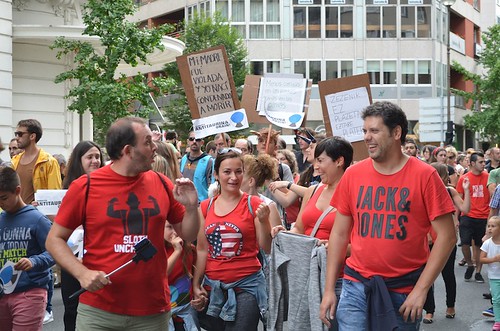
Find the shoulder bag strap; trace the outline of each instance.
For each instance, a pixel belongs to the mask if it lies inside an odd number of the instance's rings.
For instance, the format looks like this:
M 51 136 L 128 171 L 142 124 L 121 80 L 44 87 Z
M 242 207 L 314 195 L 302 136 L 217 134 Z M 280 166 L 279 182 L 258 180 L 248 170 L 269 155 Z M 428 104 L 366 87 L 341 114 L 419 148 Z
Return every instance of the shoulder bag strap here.
M 334 208 L 333 206 L 329 206 L 321 215 L 316 222 L 314 227 L 310 235 L 312 237 L 314 237 L 320 225 L 323 220 Z

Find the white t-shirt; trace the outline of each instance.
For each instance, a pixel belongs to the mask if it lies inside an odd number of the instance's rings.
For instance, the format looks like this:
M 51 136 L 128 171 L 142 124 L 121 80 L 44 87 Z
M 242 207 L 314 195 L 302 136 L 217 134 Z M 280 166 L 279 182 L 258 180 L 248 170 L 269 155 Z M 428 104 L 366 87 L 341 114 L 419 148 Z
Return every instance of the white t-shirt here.
M 500 254 L 500 244 L 495 244 L 492 239 L 491 237 L 490 239 L 488 239 L 483 243 L 481 247 L 481 251 L 483 251 L 487 253 L 487 257 L 490 258 Z M 500 262 L 496 262 L 488 264 L 488 278 L 491 279 L 496 279 L 500 280 Z

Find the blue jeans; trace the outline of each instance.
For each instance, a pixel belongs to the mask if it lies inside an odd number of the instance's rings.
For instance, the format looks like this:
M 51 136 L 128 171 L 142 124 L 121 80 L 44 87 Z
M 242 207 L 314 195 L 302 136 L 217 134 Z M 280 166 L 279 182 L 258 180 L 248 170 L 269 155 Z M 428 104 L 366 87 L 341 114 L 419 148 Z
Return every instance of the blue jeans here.
M 344 278 L 340 300 L 338 304 L 336 316 L 339 326 L 339 330 L 348 331 L 368 330 L 368 309 L 364 287 L 362 283 L 349 280 Z M 404 322 L 402 316 L 398 312 L 400 307 L 406 299 L 407 295 L 390 291 L 390 294 L 397 317 L 398 323 L 398 331 L 409 331 L 418 330 L 420 325 L 421 318 L 414 322 Z

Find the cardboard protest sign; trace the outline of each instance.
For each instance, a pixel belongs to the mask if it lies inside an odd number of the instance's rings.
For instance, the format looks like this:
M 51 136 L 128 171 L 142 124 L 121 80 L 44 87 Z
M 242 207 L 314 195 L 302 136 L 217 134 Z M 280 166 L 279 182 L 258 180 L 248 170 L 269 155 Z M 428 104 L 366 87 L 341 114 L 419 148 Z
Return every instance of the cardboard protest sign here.
M 68 190 L 45 190 L 39 189 L 35 194 L 35 199 L 38 204 L 37 209 L 45 215 L 56 215 L 59 209 L 61 203 L 67 191 Z
M 242 106 L 246 111 L 250 123 L 274 124 L 281 127 L 290 128 L 297 128 L 306 121 L 309 102 L 311 93 L 312 81 L 303 79 L 296 83 L 299 84 L 306 80 L 305 95 L 302 94 L 303 87 L 291 86 L 275 86 L 281 84 L 295 84 L 295 82 L 291 81 L 292 77 L 282 76 L 274 76 L 246 75 L 242 99 Z M 267 118 L 265 115 L 266 105 L 267 107 Z M 298 112 L 300 107 L 303 111 Z M 301 105 L 299 108 L 299 98 Z
M 235 87 L 226 52 L 224 46 L 219 46 L 182 56 L 176 58 L 179 69 L 183 86 L 187 97 L 190 110 L 193 121 L 193 127 L 196 138 L 202 138 L 213 134 L 243 129 L 248 127 L 248 120 L 244 109 L 240 109 L 240 106 Z
M 361 111 L 372 103 L 371 93 L 369 79 L 367 74 L 363 74 L 353 76 L 318 82 L 325 126 L 328 135 L 336 135 L 341 136 L 350 141 L 354 149 L 354 160 L 357 161 L 368 157 L 367 149 L 363 139 Z

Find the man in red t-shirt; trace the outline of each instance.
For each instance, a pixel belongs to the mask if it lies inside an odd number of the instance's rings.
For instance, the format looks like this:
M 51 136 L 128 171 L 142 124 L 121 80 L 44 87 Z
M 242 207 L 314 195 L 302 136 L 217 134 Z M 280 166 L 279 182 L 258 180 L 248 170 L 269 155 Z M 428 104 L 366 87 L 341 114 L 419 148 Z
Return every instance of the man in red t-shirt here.
M 177 179 L 175 188 L 169 178 L 150 171 L 156 150 L 151 131 L 142 118 L 127 117 L 117 120 L 107 132 L 106 149 L 113 163 L 93 172 L 89 177 L 83 176 L 72 183 L 62 203 L 46 242 L 47 249 L 58 263 L 76 278 L 87 292 L 81 294 L 76 325 L 78 330 L 114 329 L 167 330 L 170 316 L 170 296 L 167 279 L 167 257 L 163 245 L 164 224 L 167 218 L 177 233 L 186 241 L 194 241 L 199 227 L 196 190 L 192 182 L 187 179 Z M 106 274 L 132 259 L 134 255 L 134 244 L 147 237 L 159 252 L 148 261 L 131 265 L 107 278 Z M 82 224 L 85 228 L 85 253 L 82 264 L 76 259 L 66 242 L 73 230 Z
M 452 214 L 455 209 L 448 193 L 435 169 L 417 159 L 403 153 L 401 147 L 408 131 L 408 122 L 401 108 L 389 102 L 376 102 L 362 112 L 364 139 L 370 157 L 348 168 L 338 185 L 331 203 L 338 210 L 329 241 L 325 292 L 320 308 L 320 317 L 327 326 L 336 313 L 339 329 L 358 330 L 391 330 L 398 327 L 407 330 L 417 330 L 427 292 L 442 269 L 456 241 Z M 335 281 L 344 262 L 346 263 L 342 292 L 336 312 Z M 431 228 L 438 234 L 433 249 L 429 255 L 427 234 Z M 381 292 L 372 292 L 369 301 L 364 286 L 376 285 Z M 348 243 L 351 243 L 351 255 L 345 259 Z M 381 318 L 376 318 L 379 307 L 384 307 Z M 394 285 L 386 283 L 389 279 L 398 283 Z M 413 275 L 417 281 L 403 277 Z
M 482 244 L 482 239 L 485 234 L 487 220 L 490 210 L 489 206 L 490 198 L 490 193 L 487 187 L 488 179 L 488 174 L 485 170 L 485 159 L 482 153 L 475 152 L 470 155 L 470 164 L 469 171 L 460 178 L 457 185 L 457 190 L 463 199 L 464 191 L 462 185 L 464 178 L 469 178 L 470 186 L 470 212 L 461 216 L 459 228 L 463 255 L 468 266 L 464 276 L 465 281 L 470 281 L 475 270 L 475 281 L 479 283 L 485 283 L 481 273 L 482 265 L 480 262 L 480 248 Z M 474 259 L 476 266 L 472 263 L 471 249 L 472 239 L 477 249 L 473 249 Z

